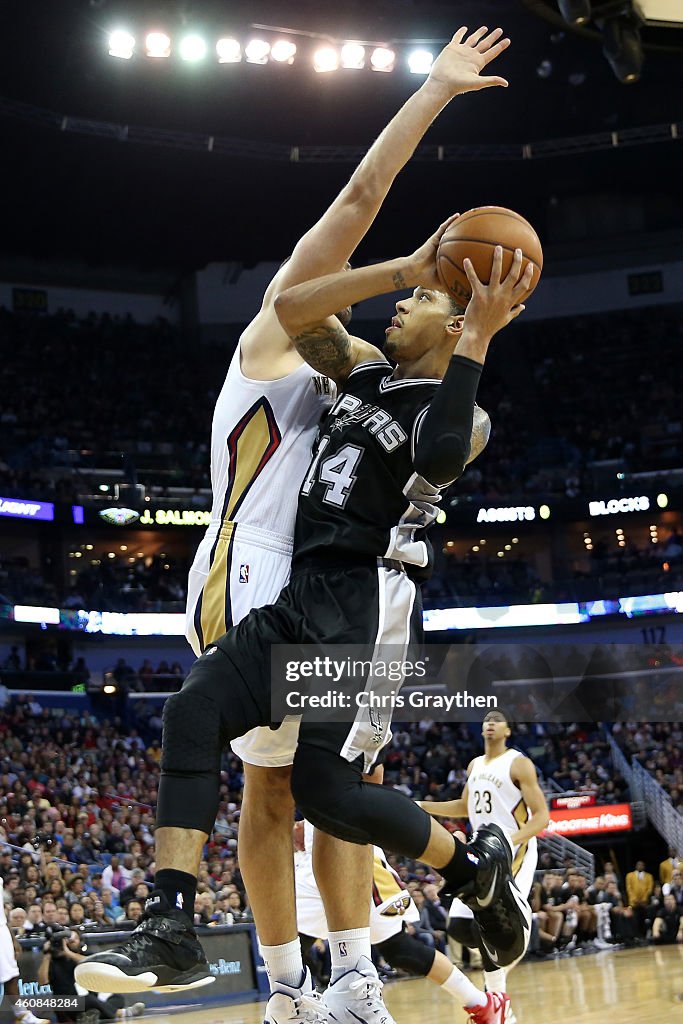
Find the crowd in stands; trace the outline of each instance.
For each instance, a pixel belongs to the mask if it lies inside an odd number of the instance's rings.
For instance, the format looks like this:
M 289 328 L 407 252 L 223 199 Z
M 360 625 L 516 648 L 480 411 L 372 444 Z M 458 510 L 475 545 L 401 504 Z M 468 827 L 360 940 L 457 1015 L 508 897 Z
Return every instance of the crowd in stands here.
M 170 556 L 149 556 L 137 559 L 131 565 L 129 557 L 117 556 L 110 560 L 103 551 L 102 557 L 88 559 L 84 567 L 66 578 L 55 576 L 50 580 L 24 556 L 10 554 L 0 557 L 0 604 L 30 604 L 45 605 L 67 609 L 80 609 L 117 612 L 184 612 L 189 564 L 185 559 L 175 559 Z
M 675 528 L 666 538 L 642 548 L 630 543 L 623 548 L 596 537 L 586 572 L 576 572 L 571 579 L 540 580 L 529 556 L 497 558 L 496 553 L 469 552 L 460 558 L 442 544 L 443 531 L 435 537 L 435 568 L 433 576 L 423 586 L 424 607 L 501 605 L 607 599 L 647 593 L 657 594 L 683 589 L 683 537 Z M 11 554 L 0 556 L 0 604 L 38 604 L 65 608 L 120 612 L 181 612 L 185 609 L 189 560 L 181 558 L 150 556 L 132 561 L 127 554 L 110 558 L 104 553 L 86 560 L 84 567 L 60 582 L 48 581 L 40 570 L 30 565 L 27 557 Z
M 642 594 L 656 594 L 683 589 L 683 537 L 675 527 L 665 538 L 640 547 L 629 541 L 622 548 L 614 538 L 595 537 L 584 571 L 577 571 L 569 578 L 563 578 L 560 569 L 553 580 L 540 580 L 530 557 L 508 555 L 501 559 L 494 548 L 488 553 L 470 551 L 460 558 L 440 543 L 435 544 L 436 557 L 434 576 L 422 587 L 425 607 L 485 605 L 492 606 L 520 603 L 537 603 L 607 599 Z M 448 534 L 444 529 L 439 535 L 439 541 Z
M 193 346 L 190 358 L 179 332 L 163 319 L 144 326 L 127 317 L 90 315 L 82 321 L 65 309 L 52 316 L 16 315 L 0 308 L 0 389 L 5 398 L 1 412 L 0 494 L 68 501 L 96 486 L 90 472 L 97 467 L 123 469 L 125 482 L 150 485 L 153 481 L 196 488 L 209 486 L 209 443 L 212 409 L 227 368 L 228 354 L 223 347 Z M 586 491 L 593 463 L 616 459 L 621 471 L 663 470 L 683 465 L 683 425 L 673 369 L 680 357 L 683 323 L 676 308 L 659 308 L 512 325 L 506 345 L 493 349 L 478 397 L 493 419 L 490 447 L 457 484 L 457 494 L 491 502 L 521 494 L 577 496 Z M 642 352 L 657 351 L 657 365 L 643 365 Z M 77 401 L 64 402 L 64 380 Z M 116 466 L 111 460 L 111 453 L 119 453 Z
M 88 929 L 134 928 L 151 887 L 154 869 L 154 813 L 159 777 L 161 720 L 158 706 L 136 695 L 131 726 L 124 730 L 117 720 L 99 719 L 92 713 L 49 709 L 28 695 L 8 698 L 0 711 L 0 866 L 10 926 L 19 938 L 42 940 L 49 925 L 81 925 Z M 560 866 L 543 850 L 531 899 L 535 915 L 533 955 L 546 956 L 650 942 L 683 941 L 683 864 L 672 849 L 654 877 L 641 862 L 623 876 L 613 863 L 604 863 L 592 883 L 570 858 Z M 451 799 L 460 795 L 469 763 L 482 747 L 476 726 L 425 721 L 397 726 L 385 760 L 385 782 L 414 799 Z M 609 748 L 599 728 L 526 725 L 515 728 L 514 745 L 531 755 L 555 790 L 594 794 L 599 803 L 629 800 L 628 787 L 610 765 Z M 241 763 L 231 754 L 224 755 L 219 806 L 214 832 L 199 871 L 194 923 L 212 926 L 252 920 L 236 851 L 243 778 Z M 417 902 L 421 919 L 412 927 L 419 940 L 440 949 L 447 949 L 447 914 L 439 898 L 439 877 L 424 866 L 401 858 L 389 857 Z M 623 730 L 623 738 L 645 753 L 656 748 L 671 757 L 667 770 L 680 760 L 676 727 L 644 726 Z M 461 950 L 450 948 L 456 958 L 468 957 Z M 447 826 L 454 829 L 465 824 L 452 821 Z
M 659 722 L 655 723 L 617 723 L 613 728 L 613 737 L 630 761 L 635 758 L 655 779 L 668 795 L 674 807 L 683 815 L 683 725 L 679 722 Z

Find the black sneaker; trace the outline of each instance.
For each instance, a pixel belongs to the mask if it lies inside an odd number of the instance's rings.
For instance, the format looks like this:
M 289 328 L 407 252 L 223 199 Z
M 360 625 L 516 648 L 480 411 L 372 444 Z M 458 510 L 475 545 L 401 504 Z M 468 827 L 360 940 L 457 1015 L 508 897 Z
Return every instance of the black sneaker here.
M 479 869 L 473 886 L 469 884 L 456 893 L 473 912 L 480 929 L 482 948 L 498 968 L 506 968 L 518 961 L 526 951 L 531 933 L 531 909 L 512 879 L 512 848 L 503 830 L 497 825 L 491 824 L 482 827 L 475 832 L 468 846 L 471 853 L 479 859 Z
M 497 899 L 505 878 L 511 876 L 512 856 L 512 849 L 502 829 L 496 825 L 486 825 L 477 830 L 467 844 L 467 855 L 472 862 L 477 864 L 477 874 L 474 880 L 453 885 L 447 881 L 442 893 L 459 898 L 475 911 L 487 908 Z
M 215 981 L 202 948 L 185 914 L 171 907 L 163 894 L 155 890 L 145 902 L 145 911 L 128 941 L 87 958 L 75 967 L 75 981 L 88 990 L 96 992 L 127 993 L 154 990 L 165 992 L 175 992 L 207 985 Z

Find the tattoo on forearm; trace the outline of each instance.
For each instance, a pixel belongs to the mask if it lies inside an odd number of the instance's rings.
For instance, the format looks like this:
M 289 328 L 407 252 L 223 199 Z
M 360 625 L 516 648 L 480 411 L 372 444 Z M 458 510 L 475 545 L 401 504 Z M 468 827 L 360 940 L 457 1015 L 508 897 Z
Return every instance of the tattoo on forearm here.
M 339 323 L 335 326 L 324 324 L 309 329 L 303 333 L 293 338 L 293 342 L 297 350 L 304 360 L 315 369 L 324 374 L 333 378 L 344 371 L 348 366 L 351 356 L 351 341 L 345 329 Z
M 396 290 L 405 289 L 407 286 L 405 279 L 401 271 L 397 271 L 393 276 L 392 280 Z

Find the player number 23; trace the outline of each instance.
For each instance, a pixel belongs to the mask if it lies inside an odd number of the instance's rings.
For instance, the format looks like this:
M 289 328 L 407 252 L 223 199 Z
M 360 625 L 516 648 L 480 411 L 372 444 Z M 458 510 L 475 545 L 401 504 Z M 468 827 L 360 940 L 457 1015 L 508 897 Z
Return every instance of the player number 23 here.
M 489 791 L 474 791 L 475 801 L 475 813 L 480 814 L 490 814 L 492 811 L 492 793 Z
M 322 501 L 340 508 L 345 506 L 356 479 L 355 471 L 364 453 L 363 449 L 351 444 L 346 445 L 334 454 L 324 459 L 322 457 L 330 441 L 330 437 L 326 435 L 321 438 L 316 455 L 309 469 L 302 485 L 302 494 L 308 495 L 317 479 L 327 485 Z

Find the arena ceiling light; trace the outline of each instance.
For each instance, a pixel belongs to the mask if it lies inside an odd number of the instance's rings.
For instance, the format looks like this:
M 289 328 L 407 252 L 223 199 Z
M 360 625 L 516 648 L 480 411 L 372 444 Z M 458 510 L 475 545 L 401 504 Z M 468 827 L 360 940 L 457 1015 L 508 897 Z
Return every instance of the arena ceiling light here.
M 313 55 L 313 66 L 315 71 L 321 73 L 326 73 L 334 71 L 338 69 L 340 61 L 339 51 L 335 47 L 327 45 L 318 48 Z
M 560 12 L 567 23 L 574 26 L 582 25 L 587 23 L 591 20 L 592 14 L 590 0 L 558 0 L 558 4 Z
M 133 35 L 128 31 L 119 29 L 112 32 L 109 37 L 109 55 L 122 59 L 131 59 L 134 53 L 135 39 Z
M 434 58 L 433 52 L 422 49 L 416 49 L 409 53 L 408 58 L 408 67 L 410 72 L 414 74 L 429 74 Z
M 189 62 L 198 62 L 205 58 L 208 50 L 207 42 L 200 36 L 195 34 L 191 34 L 182 39 L 179 46 L 179 54 L 182 60 Z
M 240 43 L 237 39 L 230 37 L 223 37 L 216 42 L 216 51 L 219 63 L 239 63 L 242 58 L 242 51 Z
M 370 58 L 370 62 L 372 70 L 382 72 L 391 72 L 394 68 L 396 57 L 395 51 L 387 47 L 379 46 L 373 50 Z
M 171 48 L 171 41 L 169 36 L 162 32 L 154 31 L 147 34 L 145 41 L 145 51 L 147 56 L 155 59 L 166 58 L 170 56 Z
M 365 66 L 366 54 L 365 46 L 358 42 L 352 41 L 348 41 L 342 46 L 341 53 L 341 66 L 345 69 L 361 69 Z
M 297 52 L 297 46 L 292 40 L 284 39 L 279 39 L 274 42 L 270 51 L 270 59 L 276 62 L 292 64 Z
M 247 44 L 244 51 L 247 62 L 257 64 L 267 64 L 271 48 L 270 43 L 263 39 L 259 38 L 253 38 Z

